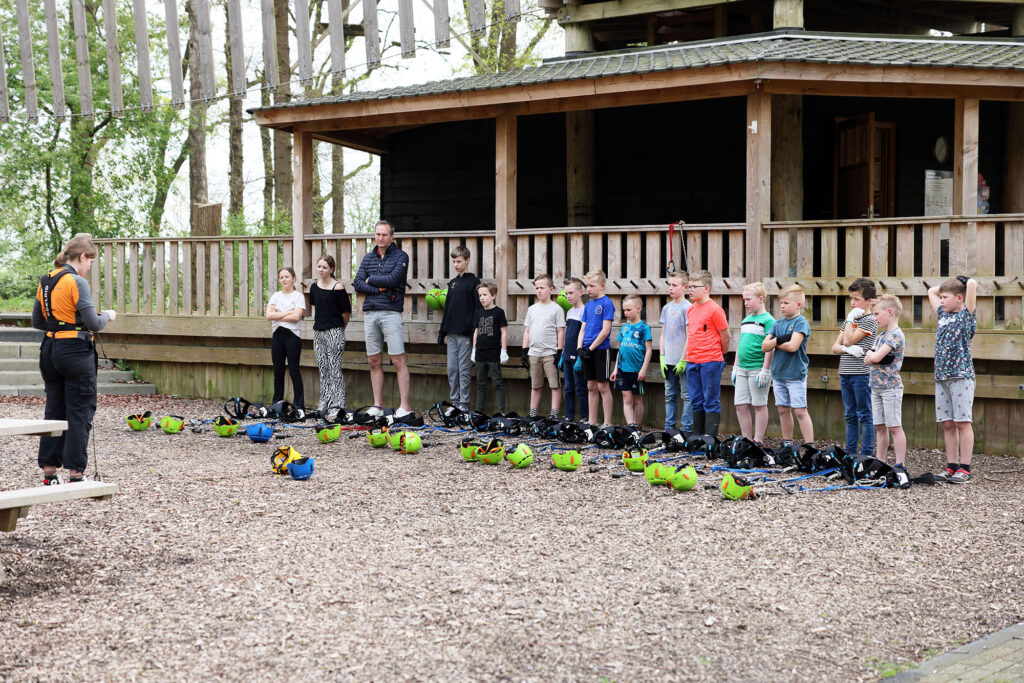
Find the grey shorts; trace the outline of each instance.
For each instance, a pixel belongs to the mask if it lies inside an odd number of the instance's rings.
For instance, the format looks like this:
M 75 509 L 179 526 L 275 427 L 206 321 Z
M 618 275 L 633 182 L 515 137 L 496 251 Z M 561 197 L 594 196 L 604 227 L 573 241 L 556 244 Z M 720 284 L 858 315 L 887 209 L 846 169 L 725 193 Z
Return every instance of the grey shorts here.
M 972 422 L 972 410 L 976 383 L 976 379 L 959 378 L 935 381 L 935 395 L 936 421 Z
M 902 386 L 883 390 L 871 389 L 871 404 L 873 424 L 877 426 L 883 425 L 887 427 L 902 427 L 902 403 L 904 390 Z
M 772 382 L 763 388 L 757 386 L 756 380 L 761 369 L 747 369 L 737 368 L 737 375 L 735 388 L 734 405 L 752 405 L 756 407 L 767 406 L 769 391 Z
M 556 362 L 555 355 L 549 355 L 545 356 L 529 356 L 529 373 L 531 381 L 531 388 L 536 389 L 543 388 L 545 379 L 546 379 L 550 388 L 555 389 L 559 388 L 558 371 L 556 367 Z
M 807 408 L 807 395 L 806 378 L 794 380 L 773 380 L 775 401 L 777 407 L 803 408 Z
M 366 352 L 367 356 L 374 356 L 382 353 L 384 344 L 386 341 L 389 356 L 395 356 L 404 354 L 403 327 L 402 313 L 395 311 L 366 311 L 364 315 L 364 331 Z

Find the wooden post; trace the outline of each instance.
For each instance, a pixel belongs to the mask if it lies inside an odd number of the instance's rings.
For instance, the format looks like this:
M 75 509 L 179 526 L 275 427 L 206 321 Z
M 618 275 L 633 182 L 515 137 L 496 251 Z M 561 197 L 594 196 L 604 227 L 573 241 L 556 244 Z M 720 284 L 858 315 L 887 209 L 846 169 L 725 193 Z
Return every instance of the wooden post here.
M 594 110 L 566 112 L 566 140 L 567 226 L 594 226 L 594 165 L 595 159 L 594 136 Z
M 364 38 L 366 53 L 366 65 L 368 69 L 377 68 L 380 64 L 380 56 L 379 33 L 377 13 L 376 0 L 362 0 L 364 16 L 363 22 L 364 30 Z
M 27 0 L 17 0 L 16 5 L 18 31 L 20 46 L 20 51 L 27 118 L 28 122 L 36 122 L 38 118 L 37 87 L 34 69 L 34 62 L 32 50 L 32 41 L 30 19 Z
M 294 6 L 298 59 L 300 82 L 304 87 L 312 82 L 312 55 L 311 38 L 309 26 L 309 0 L 295 0 Z
M 218 203 L 195 204 L 192 209 L 192 236 L 216 236 L 222 234 L 222 205 Z
M 770 216 L 777 221 L 797 221 L 803 219 L 804 185 L 803 170 L 802 95 L 772 95 L 771 185 Z M 790 270 L 789 254 L 795 255 L 795 250 L 786 249 L 784 254 L 776 248 L 775 257 L 786 256 L 788 262 L 775 265 L 774 274 L 784 273 L 788 278 Z M 789 229 L 772 236 L 777 240 L 785 239 L 791 242 L 796 239 L 796 229 Z M 767 265 L 762 272 L 768 274 Z
M 276 49 L 276 27 L 274 11 L 274 0 L 262 0 L 261 5 L 263 44 L 264 78 L 268 90 L 272 92 L 277 90 L 278 84 L 278 75 Z
M 54 118 L 59 122 L 64 120 L 66 112 L 59 30 L 57 24 L 57 13 L 55 0 L 45 0 L 44 4 L 46 21 L 48 52 L 52 93 L 53 109 Z
M 568 23 L 563 26 L 565 37 L 565 55 L 584 53 L 589 53 L 594 51 L 594 42 L 589 23 L 585 22 Z
M 184 97 L 182 59 L 178 29 L 178 16 L 176 0 L 165 0 L 165 11 L 167 31 L 169 70 L 169 74 L 171 82 L 171 92 L 172 106 L 176 109 L 182 109 L 184 105 Z
M 327 0 L 329 19 L 328 24 L 331 53 L 331 73 L 340 77 L 344 75 L 345 67 L 345 51 L 344 18 L 341 0 Z
M 752 281 L 768 274 L 768 231 L 762 226 L 770 220 L 771 197 L 771 169 L 772 115 L 771 96 L 759 90 L 747 95 L 746 162 L 746 279 Z
M 106 41 L 106 50 L 109 90 L 109 99 L 111 114 L 115 117 L 120 117 L 123 113 L 124 108 L 120 69 L 120 55 L 117 30 L 116 5 L 115 0 L 103 0 L 104 29 Z
M 75 38 L 77 67 L 79 82 L 80 115 L 87 120 L 93 118 L 93 94 L 89 61 L 89 52 L 85 9 L 83 0 L 72 0 L 72 15 Z
M 1007 103 L 1006 140 L 1004 148 L 1006 151 L 1004 193 L 1007 199 L 1003 209 L 1006 213 L 1024 213 L 1024 103 Z M 1015 9 L 1011 30 L 1013 36 L 1024 36 L 1024 5 Z
M 979 127 L 979 100 L 975 98 L 957 98 L 955 102 L 954 145 L 954 214 L 972 216 L 977 214 L 978 143 Z M 972 272 L 976 264 L 976 223 L 950 225 L 949 272 L 954 275 Z
M 291 264 L 300 280 L 312 278 L 311 245 L 303 238 L 312 233 L 312 182 L 313 164 L 312 137 L 310 133 L 302 131 L 295 131 L 293 137 L 293 169 L 292 212 L 293 230 L 292 253 L 293 263 Z
M 212 102 L 216 96 L 216 83 L 214 73 L 214 68 L 209 0 L 196 0 L 196 11 L 198 23 L 197 29 L 199 48 L 199 64 L 193 63 L 193 68 L 197 67 L 201 70 L 203 99 L 206 104 Z
M 244 99 L 246 91 L 246 80 L 242 21 L 240 4 L 239 0 L 228 0 L 228 16 L 232 72 L 231 77 L 230 90 L 233 98 Z
M 470 29 L 473 34 L 482 35 L 486 30 L 486 9 L 484 4 L 484 0 L 469 0 L 468 4 L 469 6 L 469 19 Z
M 146 11 L 146 0 L 133 0 L 134 39 L 135 38 L 139 83 L 140 109 L 145 112 L 152 110 L 153 101 L 151 79 L 150 60 Z
M 415 36 L 414 13 L 412 0 L 399 0 L 398 6 L 399 10 L 400 38 L 401 54 L 402 58 L 411 58 L 415 57 Z
M 450 47 L 450 20 L 447 0 L 434 0 L 432 11 L 433 11 L 435 22 L 435 48 L 446 48 Z
M 728 7 L 725 5 L 716 5 L 714 8 L 714 37 L 725 37 L 728 33 L 727 21 L 728 13 Z
M 792 28 L 804 28 L 804 0 L 774 0 L 773 13 L 773 29 Z
M 509 274 L 512 270 L 511 255 L 514 249 L 511 234 L 515 227 L 517 219 L 517 118 L 512 115 L 504 114 L 496 118 L 495 141 L 495 278 L 498 284 L 498 305 L 508 311 L 508 286 Z

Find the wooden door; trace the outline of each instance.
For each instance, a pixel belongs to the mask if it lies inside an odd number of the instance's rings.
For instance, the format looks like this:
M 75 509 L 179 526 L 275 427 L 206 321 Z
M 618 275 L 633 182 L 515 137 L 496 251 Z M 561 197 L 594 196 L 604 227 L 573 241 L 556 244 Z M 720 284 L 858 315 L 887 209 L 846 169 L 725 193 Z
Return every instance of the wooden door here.
M 875 216 L 874 195 L 875 118 L 873 111 L 857 117 L 848 119 L 837 119 L 835 134 L 834 207 L 834 218 L 870 218 Z

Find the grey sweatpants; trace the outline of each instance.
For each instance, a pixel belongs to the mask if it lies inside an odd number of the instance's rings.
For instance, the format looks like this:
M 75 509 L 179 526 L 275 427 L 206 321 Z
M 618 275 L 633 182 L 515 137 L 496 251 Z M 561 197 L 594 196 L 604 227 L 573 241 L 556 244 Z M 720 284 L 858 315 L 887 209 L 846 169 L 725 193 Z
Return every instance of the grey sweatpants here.
M 451 334 L 447 334 L 447 370 L 450 388 L 450 402 L 464 409 L 468 409 L 470 397 L 472 374 L 472 364 L 471 360 L 472 340 L 470 336 Z

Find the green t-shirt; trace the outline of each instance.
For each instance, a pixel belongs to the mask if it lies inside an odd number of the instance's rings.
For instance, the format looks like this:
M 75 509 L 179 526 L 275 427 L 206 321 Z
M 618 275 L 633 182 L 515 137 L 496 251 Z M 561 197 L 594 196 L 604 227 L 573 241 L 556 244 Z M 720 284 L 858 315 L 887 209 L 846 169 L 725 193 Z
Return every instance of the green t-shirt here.
M 738 345 L 737 358 L 738 366 L 743 369 L 760 369 L 763 365 L 765 355 L 761 348 L 762 342 L 775 321 L 774 317 L 770 313 L 766 313 L 749 315 L 742 321 Z

